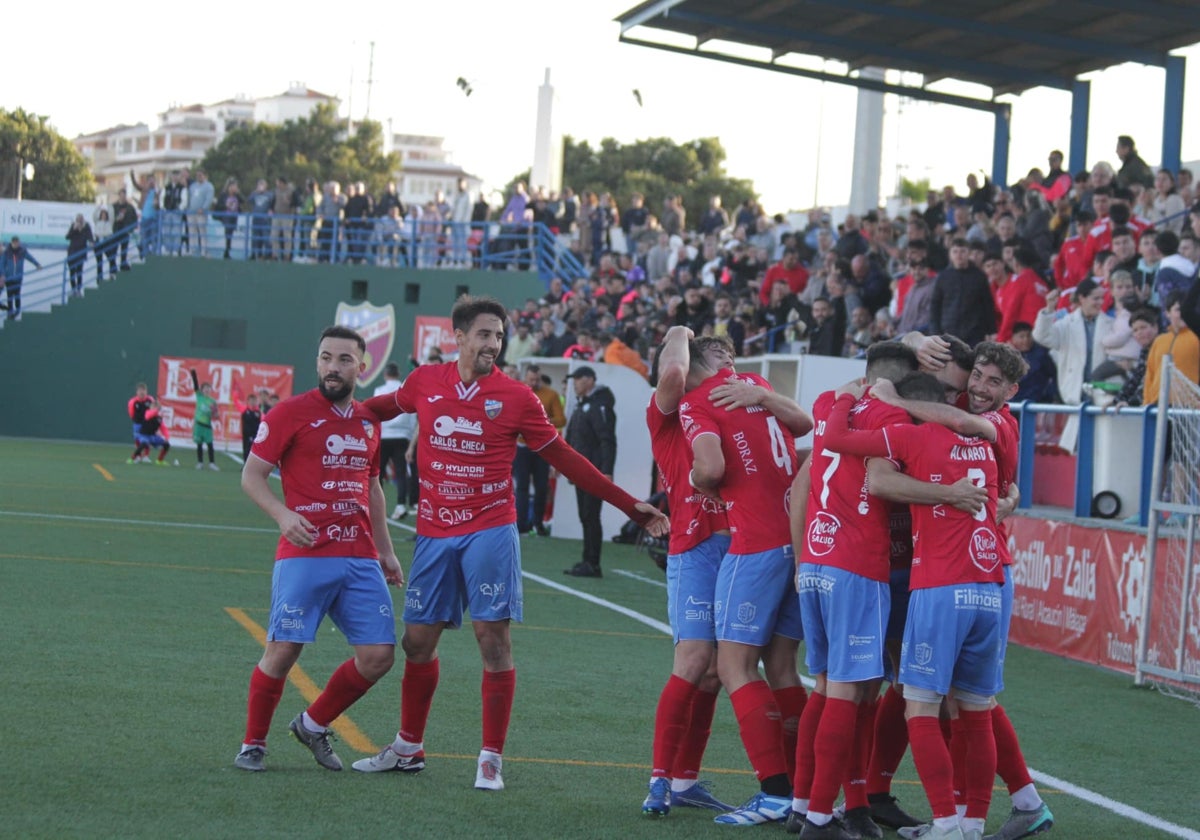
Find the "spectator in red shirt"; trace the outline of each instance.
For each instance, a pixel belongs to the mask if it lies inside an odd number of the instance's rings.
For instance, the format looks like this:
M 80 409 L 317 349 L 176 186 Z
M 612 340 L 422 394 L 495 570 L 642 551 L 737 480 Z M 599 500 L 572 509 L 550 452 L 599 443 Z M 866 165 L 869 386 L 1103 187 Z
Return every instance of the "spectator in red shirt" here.
M 1000 313 L 1000 324 L 996 341 L 1007 342 L 1011 339 L 1014 326 L 1019 322 L 1031 323 L 1036 320 L 1037 314 L 1044 306 L 1048 288 L 1034 267 L 1040 262 L 1036 250 L 1028 244 L 1023 244 L 1017 248 L 1014 256 L 1018 271 L 1016 277 L 1001 286 L 997 292 L 997 302 Z
M 770 290 L 774 283 L 781 279 L 787 282 L 792 294 L 798 294 L 804 290 L 808 282 L 809 272 L 801 263 L 798 250 L 794 247 L 785 248 L 782 260 L 768 269 L 764 280 L 759 289 L 759 299 L 762 306 L 767 306 L 770 301 Z
M 1079 234 L 1066 238 L 1053 262 L 1053 272 L 1056 285 L 1059 289 L 1072 288 L 1088 276 L 1091 266 L 1087 255 L 1086 242 L 1087 234 L 1095 217 L 1090 211 L 1080 210 L 1075 213 L 1076 226 Z

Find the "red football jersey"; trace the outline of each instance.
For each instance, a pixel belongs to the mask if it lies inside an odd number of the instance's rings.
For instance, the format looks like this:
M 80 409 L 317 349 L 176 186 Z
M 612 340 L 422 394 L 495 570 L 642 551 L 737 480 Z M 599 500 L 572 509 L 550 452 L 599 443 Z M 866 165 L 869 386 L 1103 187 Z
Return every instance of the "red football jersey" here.
M 715 502 L 691 487 L 688 478 L 692 463 L 691 447 L 683 432 L 678 411 L 665 415 L 652 395 L 647 410 L 647 422 L 650 433 L 653 458 L 657 465 L 662 483 L 667 493 L 671 517 L 671 527 L 668 550 L 671 555 L 681 554 L 700 544 L 715 532 L 729 529 L 726 512 Z
M 992 422 L 997 432 L 997 439 L 992 444 L 997 459 L 998 483 L 997 490 L 999 499 L 1007 496 L 1011 484 L 1015 482 L 1019 455 L 1019 427 L 1016 419 L 1005 403 L 997 411 L 984 413 L 982 416 Z M 1000 536 L 1000 549 L 1003 565 L 1011 565 L 1012 559 L 1007 543 L 1007 530 L 1003 523 L 997 523 Z
M 995 519 L 997 480 L 997 464 L 994 450 L 987 440 L 962 436 L 938 424 L 928 423 L 917 426 L 890 426 L 874 432 L 853 432 L 848 427 L 850 400 L 837 400 L 831 412 L 826 431 L 830 446 L 862 455 L 885 456 L 901 464 L 906 474 L 923 481 L 948 485 L 965 478 L 987 490 L 988 502 L 978 514 L 972 515 L 947 505 L 910 505 L 913 523 L 913 558 L 910 588 L 914 590 L 972 582 L 1004 582 L 999 532 Z
M 422 482 L 416 532 L 423 536 L 442 537 L 457 536 L 516 522 L 512 474 L 518 436 L 523 436 L 528 446 L 536 452 L 549 444 L 558 436 L 538 398 L 529 387 L 495 370 L 469 384 L 462 382 L 456 362 L 418 367 L 396 392 L 369 399 L 364 406 L 386 419 L 398 411 L 418 414 L 418 471 Z
M 731 377 L 730 371 L 723 371 L 709 378 L 685 397 L 679 408 L 680 422 L 689 443 L 704 434 L 715 434 L 720 440 L 726 469 L 719 493 L 726 502 L 731 534 L 731 553 L 748 554 L 771 550 L 790 544 L 789 513 L 791 484 L 797 470 L 794 436 L 768 411 L 757 405 L 728 412 L 724 407 L 714 407 L 709 398 L 711 391 Z M 770 384 L 759 375 L 742 373 L 736 376 L 742 381 L 770 388 Z
M 297 546 L 281 536 L 275 559 L 303 556 L 324 556 L 374 558 L 378 557 L 372 535 L 369 508 L 371 482 L 379 475 L 379 421 L 356 401 L 343 413 L 316 388 L 278 403 L 262 420 L 250 453 L 280 468 L 286 507 L 304 516 L 317 530 L 315 545 L 308 548 Z

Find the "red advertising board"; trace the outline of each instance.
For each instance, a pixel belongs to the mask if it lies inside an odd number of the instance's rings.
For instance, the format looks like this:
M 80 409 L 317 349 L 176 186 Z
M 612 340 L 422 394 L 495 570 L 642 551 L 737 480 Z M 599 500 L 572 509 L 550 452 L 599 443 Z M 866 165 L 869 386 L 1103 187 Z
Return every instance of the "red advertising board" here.
M 241 408 L 245 395 L 264 387 L 284 400 L 293 394 L 293 367 L 247 362 L 236 362 L 174 357 L 160 357 L 158 378 L 157 395 L 161 403 L 165 426 L 173 443 L 190 440 L 196 399 L 190 372 L 194 369 L 200 382 L 211 384 L 218 403 L 218 415 L 213 425 L 214 443 L 219 448 L 241 449 Z
M 424 363 L 431 347 L 437 347 L 442 351 L 443 357 L 448 361 L 458 352 L 451 319 L 447 317 L 435 316 L 416 316 L 415 321 L 413 358 L 420 364 Z
M 1145 534 L 1016 516 L 1007 521 L 1015 587 L 1011 640 L 1016 643 L 1130 674 L 1134 672 L 1143 607 L 1147 544 Z M 1154 595 L 1147 657 L 1150 663 L 1200 675 L 1200 587 L 1193 573 L 1192 611 L 1186 628 L 1181 628 L 1180 611 L 1187 562 L 1196 561 L 1179 557 L 1179 546 L 1169 547 L 1166 539 L 1160 539 L 1152 591 Z M 1184 639 L 1183 663 L 1176 660 L 1181 633 Z

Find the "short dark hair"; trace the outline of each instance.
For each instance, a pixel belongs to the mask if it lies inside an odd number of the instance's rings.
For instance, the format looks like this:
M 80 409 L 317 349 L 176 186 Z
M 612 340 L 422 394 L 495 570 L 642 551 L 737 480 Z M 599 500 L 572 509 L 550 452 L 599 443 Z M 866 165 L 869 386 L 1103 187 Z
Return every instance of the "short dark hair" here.
M 1134 235 L 1133 231 L 1129 228 L 1124 226 L 1118 226 L 1113 228 L 1111 235 L 1112 240 L 1118 237 L 1133 237 Z
M 1129 221 L 1131 216 L 1131 212 L 1128 206 L 1123 204 L 1118 203 L 1111 206 L 1109 212 L 1109 216 L 1115 226 L 1125 226 Z
M 866 376 L 868 380 L 883 378 L 895 381 L 919 368 L 916 353 L 910 348 L 899 341 L 882 341 L 869 345 L 866 351 Z
M 1026 332 L 1032 332 L 1033 327 L 1030 323 L 1023 321 L 1018 321 L 1013 324 L 1011 332 L 1014 334 Z
M 966 342 L 959 337 L 942 333 L 941 338 L 948 343 L 953 363 L 963 370 L 969 372 L 974 367 L 974 351 Z
M 1151 306 L 1144 306 L 1132 312 L 1129 320 L 1131 325 L 1135 321 L 1141 321 L 1151 325 L 1158 329 L 1160 325 L 1160 312 L 1155 308 Z
M 970 244 L 966 238 L 962 237 L 955 237 L 951 243 L 951 247 L 958 247 L 969 248 Z
M 1098 195 L 1104 195 L 1111 198 L 1114 193 L 1114 188 L 1110 185 L 1107 184 L 1096 187 L 1093 191 L 1093 196 Z
M 1029 243 L 1021 242 L 1016 248 L 1013 255 L 1016 261 L 1026 268 L 1033 268 L 1041 264 L 1041 259 L 1035 247 Z
M 400 375 L 400 368 L 398 364 L 394 362 L 388 362 L 385 366 L 384 372 L 386 377 L 394 377 L 398 378 Z
M 508 314 L 504 305 L 494 298 L 489 296 L 478 296 L 462 295 L 454 305 L 451 312 L 452 325 L 454 330 L 468 331 L 478 316 L 485 314 L 497 316 L 501 320 L 502 328 L 508 328 Z
M 975 347 L 975 365 L 982 363 L 995 365 L 1010 384 L 1017 384 L 1028 373 L 1029 367 L 1019 352 L 1012 345 L 990 341 L 982 341 Z
M 361 353 L 365 354 L 366 350 L 366 343 L 362 336 L 356 331 L 348 327 L 341 325 L 333 325 L 324 329 L 320 337 L 321 342 L 326 338 L 343 339 L 355 341 Z
M 896 383 L 896 390 L 898 395 L 903 398 L 927 402 L 940 403 L 945 403 L 945 386 L 931 374 L 922 372 L 915 372 L 907 375 Z
M 1165 230 L 1158 233 L 1154 238 L 1154 242 L 1157 249 L 1161 252 L 1164 257 L 1172 255 L 1177 253 L 1179 248 L 1180 240 L 1179 236 L 1170 230 Z
M 1099 288 L 1099 284 L 1090 278 L 1084 278 L 1076 287 L 1074 293 L 1075 300 L 1079 300 L 1091 294 L 1095 289 Z
M 526 371 L 529 372 L 540 373 L 541 370 L 539 365 L 535 363 L 531 363 L 526 366 Z

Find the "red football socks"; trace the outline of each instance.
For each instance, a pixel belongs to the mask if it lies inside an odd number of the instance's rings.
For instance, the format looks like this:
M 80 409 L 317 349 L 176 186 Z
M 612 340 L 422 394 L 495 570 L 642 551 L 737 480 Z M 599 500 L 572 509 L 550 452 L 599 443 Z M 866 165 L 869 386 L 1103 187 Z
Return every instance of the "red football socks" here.
M 814 743 L 815 767 L 811 789 L 809 811 L 818 814 L 832 814 L 835 799 L 841 787 L 850 760 L 855 738 L 855 726 L 858 715 L 858 707 L 853 701 L 827 697 L 817 730 Z
M 769 687 L 764 680 L 756 680 L 746 684 L 729 695 L 738 722 L 741 739 L 757 778 L 761 782 L 773 776 L 787 776 L 787 761 L 783 754 L 779 710 Z
M 996 769 L 997 750 L 994 738 L 991 711 L 970 711 L 960 710 L 958 719 L 962 721 L 967 743 L 966 754 L 969 760 L 964 756 L 967 811 L 965 817 L 985 819 L 990 805 Z
M 953 771 L 950 754 L 937 717 L 928 716 L 908 718 L 907 724 L 913 759 L 930 805 L 934 819 L 956 817 L 953 786 Z
M 873 699 L 869 701 L 865 700 L 859 704 L 855 727 L 854 743 L 843 781 L 843 788 L 845 792 L 845 806 L 847 810 L 868 806 L 866 787 L 866 772 L 870 759 L 877 702 Z
M 878 702 L 874 722 L 873 745 L 867 776 L 867 795 L 889 795 L 892 779 L 908 747 L 908 732 L 904 714 L 906 705 L 901 692 L 893 684 Z
M 516 681 L 516 668 L 497 672 L 484 671 L 481 685 L 482 707 L 482 749 L 499 754 L 503 753 L 512 710 Z
M 675 758 L 683 741 L 691 713 L 692 696 L 697 692 L 695 685 L 675 675 L 671 675 L 661 692 L 655 715 L 655 726 L 652 753 L 652 777 L 671 777 Z
M 799 722 L 795 758 L 795 770 L 793 778 L 793 796 L 799 799 L 808 799 L 812 787 L 815 759 L 814 746 L 817 729 L 826 703 L 826 695 L 814 692 L 809 697 Z
M 775 700 L 780 712 L 784 752 L 787 763 L 788 778 L 793 779 L 795 771 L 795 758 L 798 727 L 807 699 L 807 693 L 802 684 L 773 690 Z
M 327 727 L 343 712 L 362 696 L 374 684 L 359 673 L 353 658 L 343 662 L 333 674 L 323 691 L 307 710 L 311 719 L 320 726 Z
M 249 686 L 246 732 L 244 740 L 245 744 L 264 746 L 274 712 L 280 702 L 286 677 L 274 678 L 267 675 L 256 666 L 252 673 Z
M 694 780 L 698 778 L 703 756 L 709 740 L 718 694 L 697 689 L 691 696 L 689 719 L 671 765 L 671 778 L 679 780 Z
M 965 806 L 967 801 L 966 767 L 968 760 L 968 737 L 966 733 L 965 722 L 961 716 L 950 720 L 951 737 L 948 744 L 950 751 L 952 764 L 954 769 L 953 782 L 956 806 Z
M 435 659 L 426 663 L 416 663 L 406 659 L 402 685 L 400 725 L 399 735 L 405 741 L 416 744 L 422 743 L 424 731 L 428 718 L 432 699 L 437 687 L 439 675 L 439 660 Z
M 1033 784 L 1014 728 L 1003 707 L 998 705 L 991 710 L 991 717 L 997 757 L 997 773 L 1007 786 L 1010 795 L 1027 786 Z

